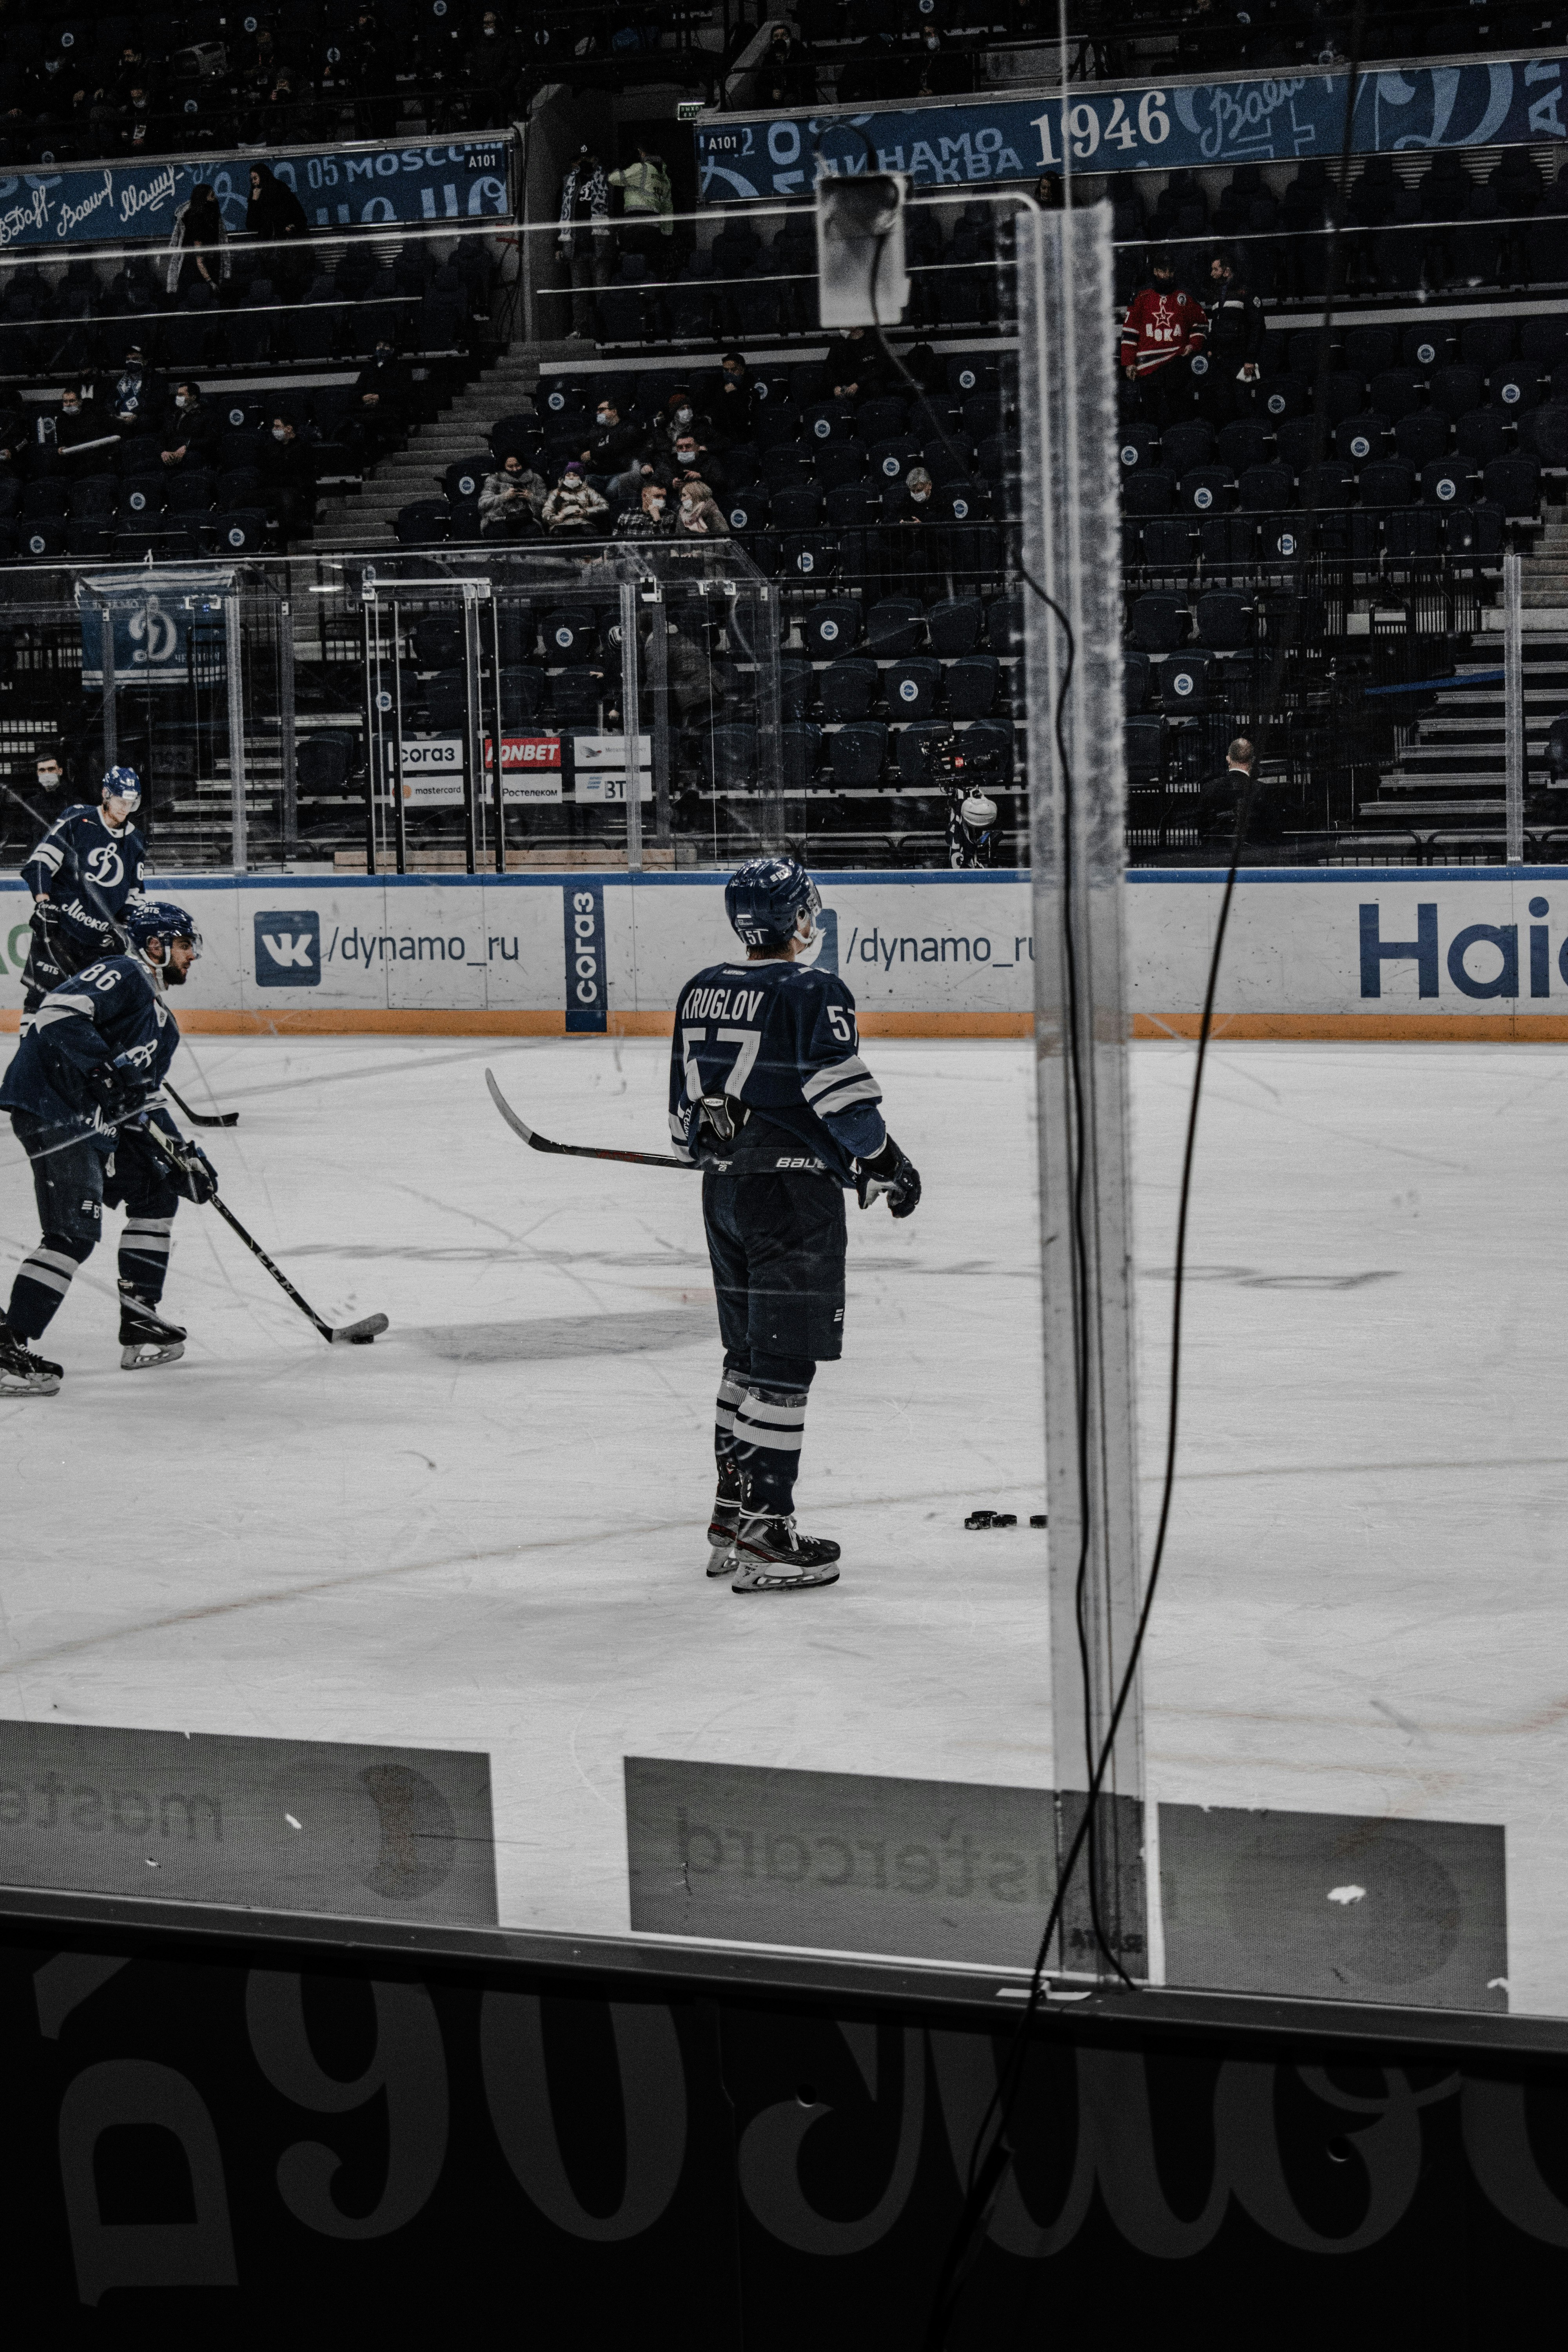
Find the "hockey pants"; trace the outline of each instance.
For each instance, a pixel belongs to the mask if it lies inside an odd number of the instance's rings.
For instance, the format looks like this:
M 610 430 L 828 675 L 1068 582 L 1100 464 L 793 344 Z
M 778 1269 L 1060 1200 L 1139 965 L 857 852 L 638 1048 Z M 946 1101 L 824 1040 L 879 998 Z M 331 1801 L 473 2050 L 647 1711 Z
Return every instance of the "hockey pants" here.
M 128 1213 L 119 1249 L 118 1273 L 121 1286 L 153 1306 L 161 1298 L 167 1271 L 174 1220 L 180 1197 L 159 1157 L 134 1134 L 121 1134 L 110 1157 L 81 1135 L 50 1126 L 26 1112 L 13 1111 L 11 1126 L 32 1163 L 42 1240 L 16 1271 L 6 1317 L 12 1330 L 27 1341 L 41 1336 L 65 1299 L 78 1265 L 85 1262 L 100 1238 L 103 1207 L 123 1205 Z
M 724 1368 L 715 1410 L 715 1453 L 721 1487 L 736 1480 L 746 1507 L 781 1517 L 792 1511 L 810 1383 L 817 1363 L 841 1355 L 845 1292 L 846 1218 L 843 1191 L 833 1180 L 808 1174 L 709 1175 L 703 1182 L 704 1219 L 724 1349 Z

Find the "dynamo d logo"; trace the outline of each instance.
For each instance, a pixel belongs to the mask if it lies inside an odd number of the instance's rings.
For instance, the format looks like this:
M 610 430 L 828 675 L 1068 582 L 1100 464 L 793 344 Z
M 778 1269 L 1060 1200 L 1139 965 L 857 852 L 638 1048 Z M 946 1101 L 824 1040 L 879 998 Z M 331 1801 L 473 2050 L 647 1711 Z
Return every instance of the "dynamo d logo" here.
M 321 980 L 321 927 L 319 915 L 313 909 L 292 908 L 284 910 L 258 911 L 254 918 L 256 982 L 260 988 L 295 988 L 318 986 Z

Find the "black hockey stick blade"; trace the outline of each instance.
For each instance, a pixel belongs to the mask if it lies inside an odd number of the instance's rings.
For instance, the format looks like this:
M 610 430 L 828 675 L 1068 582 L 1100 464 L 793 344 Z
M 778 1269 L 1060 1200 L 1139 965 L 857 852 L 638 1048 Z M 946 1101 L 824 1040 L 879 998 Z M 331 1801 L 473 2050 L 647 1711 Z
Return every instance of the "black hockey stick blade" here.
M 239 1114 L 236 1111 L 214 1115 L 196 1114 L 165 1078 L 164 1088 L 187 1120 L 197 1126 L 212 1128 L 231 1129 L 238 1125 Z
M 500 1113 L 510 1129 L 534 1150 L 544 1153 L 591 1158 L 683 1170 L 691 1172 L 693 1164 L 672 1157 L 617 1149 L 570 1145 L 548 1139 L 531 1128 L 509 1105 L 489 1067 L 485 1072 L 486 1086 Z
M 213 1194 L 212 1205 L 329 1344 L 340 1341 L 359 1345 L 371 1344 L 377 1334 L 388 1328 L 388 1318 L 379 1313 L 335 1329 L 321 1318 L 256 1241 L 216 1193 Z

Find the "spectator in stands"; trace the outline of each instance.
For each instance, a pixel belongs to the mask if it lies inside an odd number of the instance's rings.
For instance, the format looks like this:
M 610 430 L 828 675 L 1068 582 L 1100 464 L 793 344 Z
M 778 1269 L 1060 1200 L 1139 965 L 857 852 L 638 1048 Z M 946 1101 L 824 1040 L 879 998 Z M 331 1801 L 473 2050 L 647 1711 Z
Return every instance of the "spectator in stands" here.
M 279 181 L 269 166 L 253 163 L 249 176 L 250 191 L 245 223 L 247 234 L 278 248 L 289 240 L 297 240 L 297 250 L 271 250 L 259 257 L 258 276 L 270 280 L 282 299 L 299 299 L 309 268 L 308 224 L 304 209 L 294 191 Z
M 1152 284 L 1135 296 L 1127 311 L 1121 332 L 1121 363 L 1128 382 L 1138 388 L 1144 411 L 1161 424 L 1173 422 L 1192 406 L 1194 389 L 1190 361 L 1203 349 L 1206 334 L 1206 316 L 1197 299 L 1176 287 L 1173 257 L 1167 248 L 1159 248 L 1152 257 Z
M 688 476 L 679 483 L 676 521 L 677 536 L 725 537 L 730 536 L 730 526 L 709 486 L 697 476 Z
M 519 78 L 524 59 L 516 37 L 502 31 L 497 10 L 485 9 L 479 35 L 468 49 L 465 63 L 465 77 L 471 91 L 477 96 L 486 119 L 500 120 Z
M 202 284 L 216 291 L 229 275 L 226 236 L 215 190 L 206 183 L 196 183 L 186 203 L 178 209 L 168 251 L 165 282 L 168 293 L 184 293 L 190 286 Z
M 1064 192 L 1062 177 L 1058 172 L 1046 172 L 1038 180 L 1034 193 L 1036 201 L 1042 210 L 1051 211 L 1064 209 Z
M 1204 789 L 1197 806 L 1196 822 L 1201 842 L 1233 842 L 1242 803 L 1251 788 L 1256 763 L 1256 747 L 1247 738 L 1238 736 L 1227 745 L 1225 772 Z M 1278 814 L 1265 799 L 1253 797 L 1244 838 L 1258 844 L 1276 843 L 1281 836 Z
M 581 461 L 573 458 L 564 465 L 559 483 L 547 494 L 541 518 L 552 539 L 580 540 L 602 536 L 608 511 L 607 500 L 587 483 Z
M 678 434 L 673 451 L 674 472 L 678 481 L 688 476 L 694 476 L 717 487 L 723 487 L 725 469 L 717 456 L 700 440 L 694 427 L 685 427 Z
M 916 62 L 906 77 L 906 91 L 899 93 L 917 98 L 948 96 L 971 89 L 974 86 L 972 61 L 964 53 L 949 48 L 940 29 L 929 22 L 921 31 Z
M 931 510 L 932 478 L 924 467 L 917 465 L 910 467 L 905 476 L 900 492 L 889 513 L 885 510 L 885 520 L 902 524 L 926 524 L 935 520 Z
M 638 503 L 621 513 L 615 525 L 613 535 L 617 540 L 669 540 L 675 535 L 673 520 L 668 515 L 669 492 L 662 483 L 650 481 L 643 487 Z
M 562 182 L 557 251 L 572 297 L 570 336 L 587 337 L 593 331 L 593 291 L 608 283 L 611 257 L 610 200 L 608 184 L 601 161 L 585 143 Z
M 360 371 L 353 390 L 353 412 L 372 459 L 400 437 L 406 428 L 413 389 L 406 362 L 396 354 L 388 332 L 379 333 L 374 355 Z
M 542 476 L 526 467 L 516 451 L 510 452 L 500 467 L 484 478 L 479 493 L 481 532 L 487 538 L 512 537 L 537 530 L 549 490 Z
M 597 402 L 594 427 L 581 453 L 589 474 L 611 478 L 622 470 L 627 459 L 641 447 L 643 436 L 635 425 L 622 420 L 616 402 L 606 394 Z
M 316 470 L 314 451 L 299 433 L 291 418 L 278 414 L 272 420 L 269 437 L 262 443 L 264 477 L 268 489 L 269 506 L 286 539 L 300 534 L 314 521 L 316 496 Z
M 825 373 L 835 398 L 858 398 L 874 396 L 879 384 L 881 372 L 877 361 L 877 347 L 863 327 L 856 326 L 829 340 L 824 363 Z
M 123 106 L 120 109 L 119 143 L 126 152 L 136 154 L 159 152 L 162 142 L 156 138 L 152 92 L 143 76 L 139 72 L 127 88 Z
M 136 434 L 156 430 L 166 404 L 166 390 L 162 378 L 147 365 L 145 354 L 139 341 L 127 344 L 122 366 L 118 374 L 109 380 L 104 391 L 104 411 L 124 430 Z
M 758 66 L 757 101 L 763 105 L 787 108 L 812 104 L 817 96 L 816 77 L 805 45 L 797 37 L 792 25 L 776 19 L 772 26 L 768 47 Z
M 53 793 L 61 791 L 66 782 L 64 763 L 59 752 L 40 751 L 36 757 L 36 783 L 37 791 L 43 793 Z
M 173 417 L 164 425 L 162 465 L 171 470 L 184 467 L 195 472 L 214 467 L 220 426 L 216 415 L 203 404 L 198 383 L 187 380 L 175 384 Z
M 1200 404 L 1205 415 L 1216 424 L 1225 424 L 1251 406 L 1251 389 L 1260 379 L 1265 325 L 1261 302 L 1237 273 L 1233 255 L 1226 248 L 1216 248 L 1210 262 L 1210 291 L 1205 304 L 1207 323 L 1205 353 L 1209 364 L 1206 376 L 1201 380 Z
M 395 136 L 401 104 L 395 90 L 396 60 L 372 8 L 362 5 L 352 31 L 342 40 L 342 65 L 353 93 L 356 136 L 363 138 L 389 139 Z
M 263 104 L 257 134 L 271 145 L 289 145 L 310 136 L 312 130 L 312 110 L 308 102 L 305 89 L 294 69 L 284 66 Z
M 634 455 L 625 472 L 613 478 L 608 485 L 607 495 L 613 508 L 622 509 L 637 504 L 645 488 L 656 483 L 668 493 L 673 480 L 673 467 L 670 461 L 645 451 Z
M 608 186 L 622 191 L 624 215 L 618 240 L 621 252 L 639 254 L 652 265 L 660 250 L 667 254 L 674 233 L 672 189 L 662 158 L 639 143 L 637 162 L 608 175 Z
M 681 435 L 694 426 L 698 422 L 694 398 L 689 386 L 680 383 L 672 389 L 656 419 L 650 436 L 653 453 L 658 457 L 672 459 L 675 446 Z
M 717 435 L 727 443 L 743 442 L 750 437 L 755 398 L 747 362 L 740 352 L 731 351 L 721 354 L 721 376 L 712 422 Z

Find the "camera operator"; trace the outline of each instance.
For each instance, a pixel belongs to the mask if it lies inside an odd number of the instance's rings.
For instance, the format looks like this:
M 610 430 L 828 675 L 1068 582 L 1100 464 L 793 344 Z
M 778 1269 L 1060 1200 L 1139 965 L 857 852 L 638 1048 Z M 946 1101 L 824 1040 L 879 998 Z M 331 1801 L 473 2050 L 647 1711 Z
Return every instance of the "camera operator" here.
M 944 792 L 948 802 L 947 842 L 949 867 L 957 870 L 987 870 L 995 865 L 998 809 L 992 788 L 998 780 L 1004 753 L 999 746 L 984 743 L 973 747 L 968 731 L 952 731 L 928 741 L 928 770 L 933 784 Z

